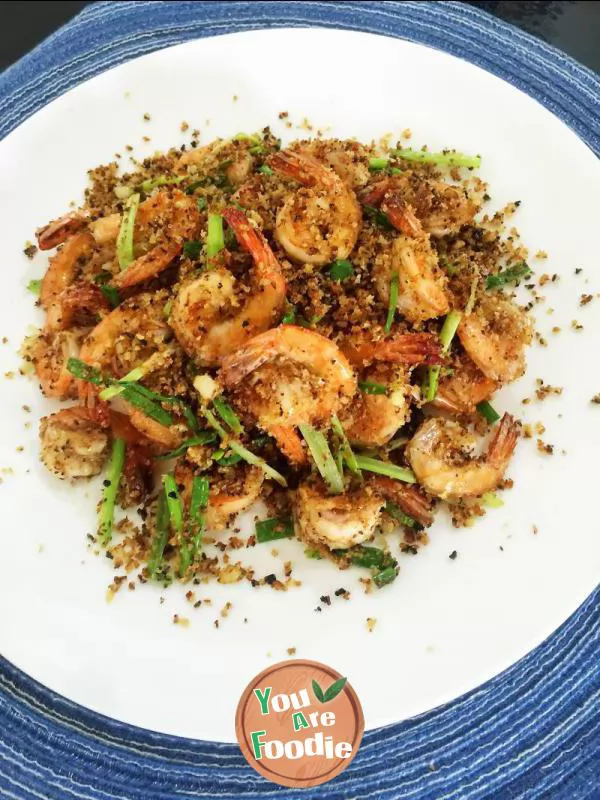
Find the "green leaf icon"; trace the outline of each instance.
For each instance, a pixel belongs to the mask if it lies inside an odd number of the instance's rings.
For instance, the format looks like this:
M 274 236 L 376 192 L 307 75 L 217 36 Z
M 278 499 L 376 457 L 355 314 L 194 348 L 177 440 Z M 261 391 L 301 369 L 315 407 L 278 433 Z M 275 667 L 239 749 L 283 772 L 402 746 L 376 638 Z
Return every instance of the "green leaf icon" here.
M 319 685 L 316 680 L 312 679 L 312 688 L 316 698 L 322 703 L 326 702 L 323 691 Z
M 324 702 L 326 703 L 334 699 L 343 689 L 347 681 L 347 677 L 342 677 L 333 683 L 326 691 L 324 695 Z

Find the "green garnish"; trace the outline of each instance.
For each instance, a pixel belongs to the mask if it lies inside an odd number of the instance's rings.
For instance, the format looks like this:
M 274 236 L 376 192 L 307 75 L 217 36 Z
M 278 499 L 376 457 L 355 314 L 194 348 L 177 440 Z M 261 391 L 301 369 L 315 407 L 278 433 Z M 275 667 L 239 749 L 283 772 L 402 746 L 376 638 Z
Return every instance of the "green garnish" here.
M 385 228 L 389 229 L 393 228 L 386 214 L 379 209 L 368 205 L 364 205 L 363 208 L 365 215 L 376 223 Z
M 402 174 L 403 170 L 397 167 L 391 167 L 390 166 L 389 171 L 391 175 L 395 175 Z
M 268 176 L 272 176 L 274 173 L 271 167 L 270 168 L 267 164 L 263 164 L 258 168 L 258 172 L 262 173 Z
M 40 279 L 31 279 L 27 285 L 27 289 L 34 294 L 39 296 L 41 290 L 42 280 Z
M 189 195 L 193 194 L 196 189 L 206 186 L 210 182 L 210 178 L 205 177 L 189 184 L 185 189 L 185 193 Z
M 493 275 L 489 275 L 486 279 L 486 289 L 494 289 L 508 284 L 517 282 L 528 277 L 532 272 L 529 266 L 524 262 L 518 262 L 518 263 L 500 272 Z
M 183 245 L 183 251 L 184 255 L 193 260 L 198 260 L 201 252 L 201 242 L 197 240 L 188 240 Z
M 67 369 L 75 378 L 98 385 L 104 385 L 105 381 L 99 370 L 74 357 L 70 357 L 67 362 Z
M 345 280 L 354 274 L 354 267 L 350 261 L 346 259 L 338 260 L 333 262 L 329 270 L 329 276 L 332 280 L 339 281 Z
M 169 514 L 171 527 L 177 535 L 179 548 L 180 563 L 179 573 L 182 578 L 191 562 L 191 554 L 183 529 L 183 508 L 176 481 L 172 474 L 165 474 L 163 477 L 163 482 Z
M 325 436 L 308 424 L 303 424 L 298 427 L 307 444 L 318 470 L 331 491 L 335 493 L 343 492 L 344 488 L 343 478 L 340 473 L 327 443 Z
M 403 512 L 397 505 L 389 501 L 385 505 L 385 511 L 400 523 L 406 526 L 415 529 L 419 529 L 423 526 L 413 518 Z
M 209 482 L 207 478 L 198 476 L 194 476 L 192 483 L 192 488 L 189 513 L 190 528 L 192 547 L 192 559 L 195 559 L 201 547 L 203 537 L 206 524 L 206 517 L 204 512 L 208 504 L 209 494 Z
M 166 319 L 168 319 L 170 315 L 172 310 L 173 300 L 169 299 L 165 304 L 163 308 L 163 314 Z
M 234 135 L 233 140 L 236 141 L 248 141 L 255 145 L 258 145 L 262 143 L 261 139 L 258 135 L 254 134 L 248 134 L 244 132 L 241 132 Z
M 383 395 L 387 393 L 387 388 L 385 385 L 378 383 L 374 381 L 367 380 L 365 381 L 358 381 L 358 387 L 360 391 L 366 394 L 373 395 Z
M 103 493 L 99 515 L 99 532 L 102 544 L 105 546 L 111 541 L 114 516 L 114 512 L 116 500 L 124 464 L 126 447 L 124 440 L 116 438 L 113 442 L 111 456 L 105 480 L 103 482 Z
M 161 186 L 180 183 L 188 177 L 186 176 L 180 176 L 174 177 L 160 176 L 154 179 L 147 179 L 140 184 L 140 189 L 144 194 L 148 194 L 156 188 Z
M 304 551 L 305 556 L 308 558 L 318 560 L 322 560 L 323 556 L 318 550 L 311 548 L 306 548 Z
M 397 480 L 409 483 L 415 483 L 416 479 L 411 470 L 369 456 L 361 455 L 357 455 L 356 459 L 358 467 L 363 470 L 388 476 Z
M 446 355 L 449 349 L 454 336 L 462 319 L 462 313 L 453 309 L 446 317 L 440 333 L 440 341 L 442 345 L 441 351 L 441 355 Z M 428 383 L 426 389 L 426 399 L 429 403 L 435 398 L 438 386 L 441 367 L 437 365 L 429 367 L 428 378 Z
M 369 159 L 368 168 L 373 171 L 378 171 L 386 169 L 390 161 L 386 158 L 374 157 Z
M 234 433 L 239 435 L 244 431 L 243 427 L 238 417 L 228 403 L 221 397 L 215 397 L 213 401 L 213 405 L 219 416 Z
M 265 148 L 261 145 L 256 145 L 249 148 L 249 153 L 252 155 L 259 155 L 264 153 L 265 152 Z
M 394 581 L 398 574 L 398 569 L 395 567 L 389 567 L 378 573 L 373 576 L 373 581 L 379 589 L 380 588 Z
M 155 524 L 156 528 L 148 560 L 147 568 L 150 578 L 154 577 L 162 561 L 164 550 L 168 541 L 169 535 L 169 510 L 167 504 L 166 491 L 162 488 L 158 495 Z
M 100 289 L 103 295 L 113 310 L 120 304 L 121 300 L 118 290 L 114 287 L 105 284 L 100 286 Z
M 356 566 L 374 569 L 380 571 L 389 567 L 395 567 L 398 563 L 390 554 L 379 548 L 370 546 L 358 545 L 346 551 L 341 551 L 341 554 L 349 557 L 351 563 Z
M 503 506 L 504 502 L 496 493 L 492 492 L 486 492 L 481 497 L 481 501 L 487 506 L 493 508 L 498 508 Z
M 101 391 L 99 394 L 100 399 L 106 401 L 122 393 L 126 389 L 128 384 L 138 382 L 145 374 L 145 369 L 143 364 L 128 372 L 120 381 L 114 383 Z
M 439 261 L 440 266 L 444 269 L 449 276 L 453 276 L 458 274 L 459 270 L 458 266 L 449 262 L 445 256 L 440 256 Z
M 232 439 L 225 429 L 221 425 L 213 413 L 208 408 L 202 408 L 202 412 L 205 417 L 211 426 L 226 443 L 231 450 L 239 455 L 241 459 L 252 465 L 260 468 L 264 472 L 266 476 L 274 480 L 281 485 L 287 487 L 287 482 L 284 476 L 268 465 L 265 460 L 250 451 L 235 439 Z
M 208 258 L 214 258 L 220 251 L 224 249 L 224 241 L 223 218 L 221 215 L 213 214 L 208 214 L 208 222 L 206 244 L 206 252 Z
M 340 452 L 343 456 L 343 459 L 351 471 L 360 476 L 360 470 L 354 453 L 341 423 L 337 416 L 333 415 L 331 420 L 333 430 L 340 442 Z M 341 475 L 343 470 L 338 467 Z
M 200 212 L 206 209 L 208 205 L 208 203 L 205 197 L 199 196 L 196 202 L 197 208 Z
M 133 244 L 133 237 L 135 220 L 140 200 L 140 196 L 137 192 L 130 196 L 126 202 L 118 236 L 116 246 L 116 250 L 118 262 L 121 269 L 125 269 L 134 259 Z
M 286 312 L 282 317 L 281 324 L 294 324 L 296 317 L 296 310 L 292 305 Z
M 279 518 L 276 517 L 256 522 L 255 527 L 256 538 L 259 543 L 263 543 L 272 541 L 283 538 L 290 538 L 294 536 L 294 526 L 291 517 Z
M 389 334 L 393 323 L 398 301 L 399 289 L 399 275 L 396 271 L 392 277 L 390 283 L 388 310 L 386 321 L 384 328 L 385 332 Z
M 201 431 L 198 435 L 187 440 L 175 449 L 169 452 L 159 455 L 154 458 L 157 460 L 169 460 L 178 457 L 187 451 L 188 448 L 196 446 L 200 446 L 216 442 L 217 436 L 214 431 Z
M 477 410 L 486 420 L 490 425 L 496 422 L 500 419 L 500 415 L 493 407 L 488 401 L 482 401 L 475 406 Z
M 410 149 L 399 149 L 392 152 L 395 157 L 410 161 L 442 165 L 475 168 L 479 168 L 481 161 L 481 156 L 476 156 L 472 157 L 455 151 L 447 151 L 434 153 L 426 151 L 417 151 Z
M 228 456 L 224 451 L 220 450 L 214 452 L 212 457 L 219 465 L 224 467 L 233 465 L 240 462 L 242 460 L 240 456 L 236 453 L 230 453 Z

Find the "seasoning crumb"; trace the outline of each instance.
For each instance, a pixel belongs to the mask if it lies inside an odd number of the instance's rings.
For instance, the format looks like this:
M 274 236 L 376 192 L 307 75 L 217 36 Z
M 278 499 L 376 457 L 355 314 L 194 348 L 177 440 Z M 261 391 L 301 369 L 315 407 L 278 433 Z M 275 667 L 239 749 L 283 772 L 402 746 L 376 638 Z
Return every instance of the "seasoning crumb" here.
M 226 602 L 225 606 L 223 608 L 220 613 L 221 618 L 227 618 L 229 614 L 229 613 L 233 606 L 231 602 Z
M 296 654 L 296 647 L 289 647 L 291 648 L 287 648 L 287 651 L 288 655 L 292 656 Z
M 591 398 L 591 402 L 594 404 L 600 404 L 600 393 L 598 393 Z
M 535 253 L 535 258 L 541 260 L 547 259 L 548 257 L 547 251 L 539 250 Z
M 151 115 L 147 112 L 143 114 L 143 119 L 146 121 L 150 121 L 151 119 Z
M 593 295 L 589 294 L 582 294 L 580 298 L 579 306 L 584 306 L 590 303 L 593 299 Z
M 454 550 L 449 555 L 449 557 L 451 560 L 455 560 L 456 559 L 458 554 L 456 550 Z
M 544 443 L 543 440 L 538 438 L 537 441 L 537 450 L 541 453 L 547 455 L 553 455 L 554 451 L 554 446 L 550 444 Z
M 213 623 L 215 628 L 218 629 L 219 627 L 219 620 L 217 619 L 215 619 Z
M 40 553 L 42 553 L 44 550 L 44 546 L 41 542 L 40 544 L 38 544 L 37 552 Z
M 234 96 L 233 94 L 232 100 L 233 102 L 237 102 L 238 100 L 239 99 L 237 94 L 235 94 Z
M 576 331 L 584 330 L 583 329 L 583 325 L 576 320 L 572 320 L 571 323 L 571 328 Z
M 551 395 L 561 395 L 563 391 L 563 387 L 556 387 L 545 383 L 541 378 L 536 379 L 536 384 L 537 388 L 535 392 L 537 399 L 541 401 L 545 399 Z
M 26 257 L 30 260 L 32 260 L 36 254 L 38 249 L 34 244 L 28 242 L 25 247 L 23 251 Z
M 189 129 L 189 125 L 187 121 L 182 121 L 180 125 L 180 128 L 181 132 L 185 132 Z
M 402 138 L 407 139 L 411 139 L 412 135 L 412 133 L 411 129 L 407 128 L 402 131 L 401 136 Z
M 533 524 L 532 527 L 532 531 L 534 535 L 537 535 L 538 531 L 539 530 L 537 525 Z
M 173 623 L 181 626 L 185 628 L 189 627 L 190 623 L 190 621 L 188 618 L 182 617 L 177 614 L 173 614 Z
M 320 601 L 326 605 L 329 606 L 331 605 L 331 599 L 329 595 L 324 595 L 320 597 Z
M 366 625 L 368 632 L 373 632 L 377 623 L 377 619 L 375 618 L 368 617 L 366 620 Z

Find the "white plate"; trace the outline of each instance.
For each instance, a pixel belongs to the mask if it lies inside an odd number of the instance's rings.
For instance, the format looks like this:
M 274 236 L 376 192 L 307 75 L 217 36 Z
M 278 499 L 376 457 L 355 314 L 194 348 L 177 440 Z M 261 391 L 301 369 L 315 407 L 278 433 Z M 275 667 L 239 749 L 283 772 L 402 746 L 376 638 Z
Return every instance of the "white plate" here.
M 476 67 L 423 46 L 362 33 L 300 29 L 251 32 L 191 42 L 131 61 L 70 91 L 25 122 L 0 145 L 4 201 L 2 220 L 3 284 L 0 303 L 1 373 L 18 369 L 17 348 L 29 324 L 42 322 L 25 284 L 44 272 L 45 254 L 28 263 L 21 251 L 36 227 L 81 199 L 87 167 L 109 161 L 129 143 L 142 155 L 181 142 L 180 122 L 202 129 L 202 142 L 270 124 L 285 140 L 307 132 L 283 127 L 277 112 L 288 111 L 294 126 L 305 118 L 336 135 L 369 139 L 411 127 L 415 146 L 448 147 L 483 155 L 482 177 L 490 182 L 494 208 L 510 200 L 523 201 L 515 220 L 532 252 L 547 250 L 548 261 L 530 260 L 537 273 L 558 273 L 561 280 L 542 289 L 549 301 L 537 309 L 538 328 L 551 346 L 531 348 L 527 376 L 503 392 L 495 405 L 547 426 L 543 438 L 556 446 L 553 458 L 538 454 L 534 441 L 522 442 L 509 472 L 516 482 L 504 505 L 471 528 L 455 531 L 442 516 L 431 530 L 431 544 L 416 557 L 400 556 L 401 576 L 392 586 L 365 597 L 358 582 L 359 570 L 338 573 L 331 564 L 305 560 L 299 543 L 277 542 L 277 559 L 266 545 L 240 557 L 261 560 L 264 571 L 282 571 L 282 562 L 291 557 L 302 588 L 283 594 L 242 584 L 197 586 L 198 598 L 211 597 L 213 606 L 193 610 L 184 597 L 188 587 L 122 589 L 110 605 L 104 596 L 113 576 L 110 563 L 88 552 L 85 534 L 95 528 L 96 484 L 72 488 L 51 477 L 38 461 L 37 419 L 53 407 L 40 397 L 34 382 L 20 377 L 2 382 L 0 425 L 0 469 L 12 468 L 0 487 L 3 574 L 0 583 L 0 648 L 3 655 L 46 686 L 106 715 L 155 730 L 218 741 L 234 741 L 234 708 L 247 680 L 270 663 L 287 658 L 287 648 L 295 647 L 298 657 L 321 660 L 349 676 L 362 701 L 368 728 L 401 720 L 456 697 L 504 669 L 548 636 L 595 587 L 600 566 L 600 528 L 594 502 L 600 435 L 600 409 L 589 402 L 600 389 L 596 366 L 600 323 L 596 303 L 579 308 L 579 295 L 597 291 L 599 166 L 595 157 L 566 126 L 526 95 Z M 536 377 L 564 388 L 563 395 L 522 407 L 521 398 L 532 395 Z M 227 600 L 234 606 L 217 631 L 213 623 Z M 188 629 L 172 624 L 174 612 L 192 619 Z M 341 586 L 353 592 L 349 603 L 333 594 Z M 377 618 L 375 633 L 366 632 L 365 618 Z M 321 594 L 332 594 L 332 607 L 318 603 Z M 569 329 L 574 318 L 585 326 L 580 333 Z

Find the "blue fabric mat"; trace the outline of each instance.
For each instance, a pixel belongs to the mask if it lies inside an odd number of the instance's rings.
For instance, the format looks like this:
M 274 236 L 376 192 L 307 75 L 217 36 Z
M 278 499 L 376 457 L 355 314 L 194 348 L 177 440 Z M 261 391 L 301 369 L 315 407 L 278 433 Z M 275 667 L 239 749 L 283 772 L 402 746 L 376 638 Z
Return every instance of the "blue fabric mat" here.
M 0 659 L 0 797 L 19 799 L 160 800 L 203 797 L 294 797 L 345 800 L 352 798 L 411 798 L 415 800 L 542 799 L 600 798 L 600 593 L 599 589 L 550 639 L 506 672 L 453 703 L 409 721 L 366 733 L 360 752 L 347 770 L 332 783 L 307 791 L 286 790 L 264 781 L 247 765 L 237 746 L 168 737 L 112 721 L 59 697 Z M 469 6 L 454 2 L 229 2 L 101 2 L 91 6 L 0 77 L 0 136 L 5 136 L 31 114 L 68 89 L 102 71 L 144 53 L 195 38 L 257 28 L 313 25 L 368 31 L 424 43 L 469 60 L 524 90 L 566 122 L 596 153 L 600 153 L 600 82 L 597 76 L 548 45 Z

